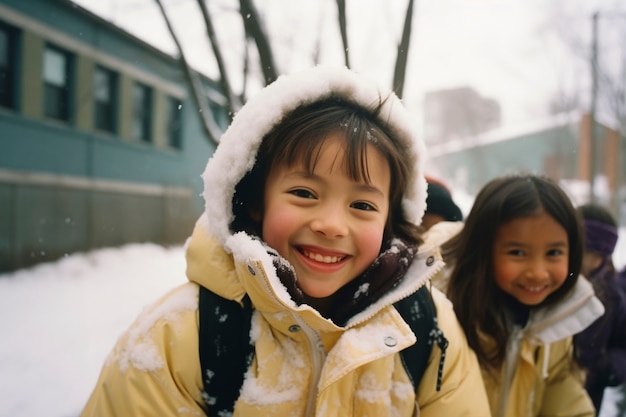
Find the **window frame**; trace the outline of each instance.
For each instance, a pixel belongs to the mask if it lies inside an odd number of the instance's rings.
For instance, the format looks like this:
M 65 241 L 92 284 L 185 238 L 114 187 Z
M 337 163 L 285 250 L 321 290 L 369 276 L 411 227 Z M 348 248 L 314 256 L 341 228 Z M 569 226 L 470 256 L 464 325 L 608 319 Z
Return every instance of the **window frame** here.
M 93 111 L 93 126 L 96 130 L 115 134 L 117 131 L 117 116 L 115 111 L 117 107 L 118 97 L 119 76 L 115 71 L 97 64 L 94 70 L 93 86 L 94 90 Z M 99 74 L 104 74 L 107 81 L 106 90 L 107 88 L 108 101 L 99 100 L 98 94 L 99 92 L 98 78 Z
M 151 129 L 153 108 L 152 101 L 152 97 L 153 93 L 152 88 L 147 85 L 140 82 L 135 82 L 133 85 L 132 96 L 132 135 L 133 139 L 148 143 L 152 143 L 152 133 Z M 137 92 L 142 91 L 142 96 L 139 98 Z M 138 98 L 141 99 L 141 103 L 137 102 Z
M 72 81 L 73 75 L 73 55 L 68 51 L 62 48 L 52 44 L 46 44 L 43 53 L 42 73 L 43 91 L 43 115 L 47 118 L 69 123 L 72 118 L 72 101 L 73 85 Z M 47 79 L 46 57 L 48 53 L 53 53 L 63 58 L 64 68 L 62 68 L 63 86 L 55 85 L 52 80 Z M 53 109 L 53 102 L 55 105 Z
M 6 49 L 7 54 L 6 59 L 7 63 L 6 66 L 0 67 L 0 80 L 4 80 L 5 85 L 0 85 L 0 108 L 15 110 L 17 106 L 17 81 L 18 73 L 17 68 L 18 62 L 19 38 L 19 29 L 0 20 L 0 31 L 6 35 L 7 42 Z
M 167 125 L 166 127 L 167 143 L 170 148 L 181 150 L 182 148 L 182 101 L 176 97 L 169 96 L 167 102 Z

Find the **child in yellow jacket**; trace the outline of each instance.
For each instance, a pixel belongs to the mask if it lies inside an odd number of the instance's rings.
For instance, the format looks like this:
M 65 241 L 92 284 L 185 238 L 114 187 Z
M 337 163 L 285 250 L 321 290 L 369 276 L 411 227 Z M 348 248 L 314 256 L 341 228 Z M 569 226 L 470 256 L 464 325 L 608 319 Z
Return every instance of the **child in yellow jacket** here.
M 405 369 L 401 353 L 417 343 L 430 343 L 417 337 L 394 305 L 426 288 L 428 281 L 443 265 L 436 251 L 422 250 L 419 223 L 425 207 L 426 184 L 422 171 L 422 143 L 417 140 L 410 116 L 396 96 L 348 69 L 318 67 L 302 73 L 281 77 L 254 97 L 239 111 L 207 165 L 204 175 L 206 208 L 187 246 L 187 275 L 190 282 L 172 291 L 145 311 L 118 342 L 104 366 L 98 383 L 81 416 L 185 416 L 212 415 L 257 416 L 489 416 L 489 408 L 476 357 L 469 347 L 448 300 L 434 288 L 431 293 L 436 311 L 436 334 L 444 333 L 449 345 L 433 345 L 426 368 L 416 389 Z M 225 299 L 252 306 L 250 341 L 255 347 L 242 386 L 233 392 L 234 403 L 215 409 L 217 400 L 213 392 L 204 392 L 203 383 L 214 377 L 214 371 L 200 372 L 198 324 L 198 293 L 207 290 Z M 215 335 L 211 349 L 228 349 Z M 230 317 L 217 310 L 214 316 L 226 322 Z M 416 320 L 424 313 L 413 309 Z
M 479 360 L 494 417 L 565 416 L 594 416 L 594 408 L 585 390 L 573 356 L 572 338 L 605 312 L 601 302 L 596 298 L 590 283 L 580 276 L 583 242 L 581 221 L 567 195 L 557 184 L 546 178 L 533 175 L 514 175 L 495 179 L 485 185 L 479 193 L 461 231 L 446 246 L 454 265 L 448 284 L 447 293 L 454 306 L 456 314 Z

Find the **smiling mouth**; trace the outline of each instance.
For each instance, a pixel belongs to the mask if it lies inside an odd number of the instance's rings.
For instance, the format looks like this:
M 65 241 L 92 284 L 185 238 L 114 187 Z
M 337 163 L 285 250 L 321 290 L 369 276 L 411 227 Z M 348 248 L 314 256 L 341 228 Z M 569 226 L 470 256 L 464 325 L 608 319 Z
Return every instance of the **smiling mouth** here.
M 534 287 L 526 286 L 522 286 L 523 289 L 530 292 L 535 292 L 537 293 L 542 291 L 546 289 L 548 287 L 544 285 L 545 286 L 532 286 Z
M 307 250 L 304 249 L 300 252 L 306 257 L 317 262 L 329 264 L 332 264 L 340 262 L 345 258 L 345 256 L 325 255 Z

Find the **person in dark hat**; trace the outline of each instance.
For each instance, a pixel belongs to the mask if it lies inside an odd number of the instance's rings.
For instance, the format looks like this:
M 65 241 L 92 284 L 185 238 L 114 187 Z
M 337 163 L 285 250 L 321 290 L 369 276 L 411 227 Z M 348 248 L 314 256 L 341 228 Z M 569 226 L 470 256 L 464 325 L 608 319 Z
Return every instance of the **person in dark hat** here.
M 595 406 L 598 416 L 605 388 L 611 386 L 616 386 L 626 381 L 626 298 L 619 287 L 616 271 L 612 262 L 612 257 L 618 238 L 617 222 L 607 209 L 597 204 L 585 204 L 578 209 L 583 218 L 585 233 L 585 247 L 581 272 L 592 284 L 597 297 L 601 300 L 605 308 L 605 314 L 576 336 L 575 341 L 580 363 L 587 371 L 585 387 Z
M 427 187 L 426 209 L 422 221 L 422 225 L 426 230 L 424 236 L 425 246 L 436 246 L 440 248 L 445 247 L 446 243 L 462 229 L 463 225 L 463 215 L 460 209 L 453 200 L 449 189 L 444 183 L 426 175 Z M 431 282 L 435 287 L 445 292 L 451 270 L 452 260 L 446 258 L 446 250 L 443 250 L 443 255 L 446 262 L 446 266 L 431 278 Z
M 460 209 L 455 203 L 448 188 L 442 183 L 430 177 L 426 178 L 428 185 L 427 189 L 426 210 L 422 222 L 422 226 L 427 230 L 431 228 L 434 224 L 444 221 L 448 221 L 455 222 L 463 220 L 463 215 Z

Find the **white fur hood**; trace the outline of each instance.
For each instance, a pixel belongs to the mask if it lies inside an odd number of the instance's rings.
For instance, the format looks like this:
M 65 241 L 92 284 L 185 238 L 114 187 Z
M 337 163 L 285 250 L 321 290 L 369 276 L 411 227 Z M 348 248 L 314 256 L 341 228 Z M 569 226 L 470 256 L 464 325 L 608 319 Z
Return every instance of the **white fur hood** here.
M 203 175 L 205 204 L 204 223 L 208 225 L 209 233 L 224 246 L 231 233 L 229 225 L 233 219 L 232 200 L 236 185 L 254 165 L 258 148 L 265 135 L 291 111 L 301 105 L 331 97 L 338 97 L 355 104 L 368 107 L 386 98 L 380 117 L 395 136 L 406 143 L 411 152 L 410 158 L 413 171 L 403 202 L 406 218 L 419 225 L 425 209 L 426 183 L 423 173 L 423 164 L 425 159 L 423 143 L 418 139 L 413 121 L 415 116 L 410 115 L 401 102 L 390 90 L 381 88 L 374 81 L 343 67 L 325 67 L 319 66 L 296 74 L 282 76 L 247 102 L 237 114 L 228 129 L 223 135 L 215 152 L 209 160 Z

